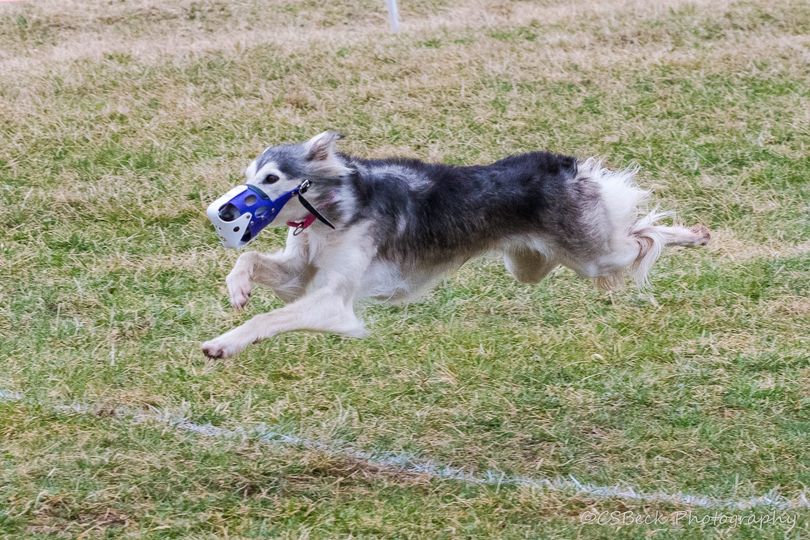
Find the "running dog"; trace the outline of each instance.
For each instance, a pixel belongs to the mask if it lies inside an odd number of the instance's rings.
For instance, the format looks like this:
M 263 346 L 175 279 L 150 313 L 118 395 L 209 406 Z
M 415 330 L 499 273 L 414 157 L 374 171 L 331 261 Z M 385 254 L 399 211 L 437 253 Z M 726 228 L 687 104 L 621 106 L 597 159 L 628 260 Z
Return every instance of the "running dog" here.
M 706 226 L 666 226 L 658 223 L 671 213 L 654 211 L 642 216 L 639 207 L 650 194 L 634 183 L 635 168 L 612 172 L 593 159 L 583 160 L 547 152 L 533 152 L 512 156 L 488 165 L 456 166 L 399 158 L 372 160 L 345 155 L 335 149 L 339 134 L 327 130 L 304 143 L 269 147 L 246 168 L 246 183 L 274 198 L 306 186 L 309 202 L 288 198 L 272 224 L 291 226 L 284 250 L 266 254 L 250 250 L 240 256 L 226 280 L 230 301 L 237 310 L 246 304 L 255 283 L 269 286 L 287 305 L 259 316 L 202 345 L 203 352 L 212 359 L 235 355 L 251 344 L 293 330 L 329 332 L 360 338 L 368 334 L 355 312 L 355 304 L 363 298 L 405 303 L 425 292 L 442 277 L 476 256 L 493 251 L 502 254 L 506 269 L 520 282 L 536 283 L 560 264 L 608 289 L 618 285 L 628 273 L 640 287 L 647 283 L 649 270 L 666 246 L 701 246 L 711 238 Z

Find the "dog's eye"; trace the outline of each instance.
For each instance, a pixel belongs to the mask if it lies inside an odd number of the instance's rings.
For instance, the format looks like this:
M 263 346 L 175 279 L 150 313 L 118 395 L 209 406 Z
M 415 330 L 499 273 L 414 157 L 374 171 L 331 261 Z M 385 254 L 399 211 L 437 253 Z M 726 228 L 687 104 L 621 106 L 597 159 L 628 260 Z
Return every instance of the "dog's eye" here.
M 270 184 L 277 182 L 280 178 L 276 175 L 272 174 L 269 174 L 265 177 L 264 182 Z

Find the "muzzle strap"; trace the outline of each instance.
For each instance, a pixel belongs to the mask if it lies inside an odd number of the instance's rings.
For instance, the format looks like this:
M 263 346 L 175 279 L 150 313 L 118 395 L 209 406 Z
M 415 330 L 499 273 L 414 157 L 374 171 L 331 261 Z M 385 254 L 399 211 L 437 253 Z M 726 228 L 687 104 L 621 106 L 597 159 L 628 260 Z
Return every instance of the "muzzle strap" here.
M 302 205 L 316 218 L 331 228 L 335 230 L 335 226 L 312 205 L 302 196 L 301 192 L 298 193 L 298 198 Z
M 299 234 L 304 229 L 310 226 L 316 218 L 334 230 L 335 226 L 310 203 L 302 196 L 309 188 L 311 184 L 311 180 L 307 179 L 300 184 L 296 190 L 296 195 L 303 206 L 312 214 L 300 222 L 288 222 L 288 225 L 296 227 L 295 235 Z

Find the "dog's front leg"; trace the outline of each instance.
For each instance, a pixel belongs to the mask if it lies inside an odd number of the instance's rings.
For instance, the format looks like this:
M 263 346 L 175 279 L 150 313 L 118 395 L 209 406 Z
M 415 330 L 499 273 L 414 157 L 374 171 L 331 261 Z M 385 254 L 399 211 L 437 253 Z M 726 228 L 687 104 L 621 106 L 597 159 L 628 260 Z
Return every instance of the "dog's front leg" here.
M 271 287 L 279 298 L 287 302 L 292 301 L 303 293 L 306 282 L 306 259 L 298 252 L 285 251 L 268 254 L 263 254 L 253 251 L 242 254 L 226 278 L 226 283 L 231 303 L 234 308 L 239 309 L 243 308 L 249 299 L 254 283 L 259 283 Z
M 255 266 L 259 253 L 254 251 L 244 253 L 239 256 L 233 268 L 226 278 L 226 283 L 231 304 L 234 308 L 239 309 L 243 308 L 250 297 L 253 283 L 252 278 Z
M 367 334 L 364 325 L 354 314 L 354 299 L 364 275 L 374 255 L 374 250 L 367 226 L 356 226 L 349 231 L 342 232 L 338 237 L 330 238 L 331 242 L 316 257 L 315 272 L 307 286 L 307 293 L 291 303 L 272 312 L 256 316 L 240 326 L 214 339 L 203 344 L 203 351 L 208 357 L 219 358 L 234 355 L 250 344 L 288 331 L 301 330 L 332 332 L 351 337 L 363 337 Z
M 238 327 L 214 339 L 203 344 L 202 348 L 207 357 L 222 358 L 236 354 L 252 343 L 275 336 L 281 333 L 296 330 L 331 332 L 351 337 L 363 337 L 367 334 L 364 325 L 354 314 L 351 295 L 344 294 L 355 289 L 352 285 L 341 280 L 307 294 L 296 301 L 274 311 L 256 316 Z
M 286 302 L 294 300 L 303 294 L 307 279 L 307 258 L 309 249 L 305 240 L 295 236 L 291 229 L 284 250 L 268 254 L 263 254 L 253 251 L 242 254 L 227 277 L 226 282 L 231 303 L 234 308 L 241 309 L 247 302 L 250 296 L 253 283 L 259 283 L 271 287 L 277 296 Z

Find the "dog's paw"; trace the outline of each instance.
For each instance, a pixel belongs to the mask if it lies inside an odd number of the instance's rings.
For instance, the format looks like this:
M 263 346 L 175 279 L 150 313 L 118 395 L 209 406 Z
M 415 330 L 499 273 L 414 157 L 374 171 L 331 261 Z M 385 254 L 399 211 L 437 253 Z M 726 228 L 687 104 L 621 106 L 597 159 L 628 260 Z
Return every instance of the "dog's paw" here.
M 698 224 L 690 227 L 690 231 L 694 233 L 697 237 L 695 245 L 703 246 L 707 245 L 711 237 L 710 231 L 705 225 Z
M 346 337 L 358 339 L 362 339 L 366 338 L 371 334 L 362 324 L 354 328 L 344 331 L 338 332 L 342 335 Z
M 230 302 L 235 309 L 242 309 L 247 303 L 251 294 L 252 284 L 247 272 L 230 273 L 226 279 L 226 283 L 228 290 Z
M 234 341 L 224 338 L 222 336 L 206 342 L 202 344 L 202 351 L 208 358 L 217 359 L 226 358 L 234 355 L 241 351 L 244 348 Z

